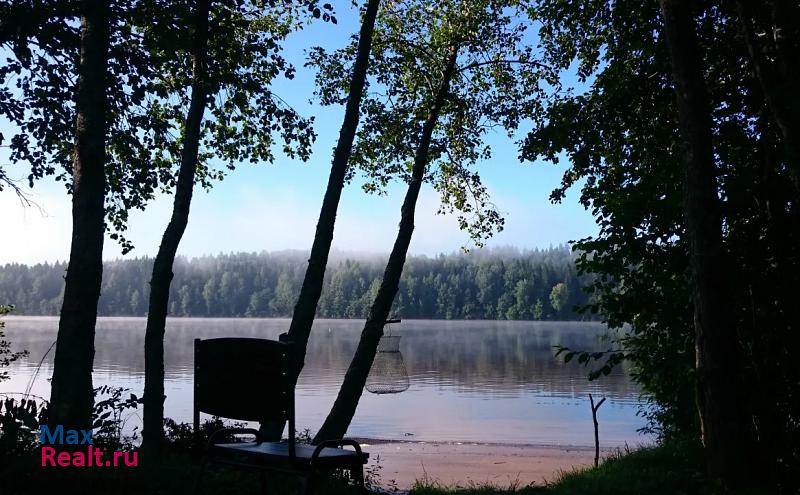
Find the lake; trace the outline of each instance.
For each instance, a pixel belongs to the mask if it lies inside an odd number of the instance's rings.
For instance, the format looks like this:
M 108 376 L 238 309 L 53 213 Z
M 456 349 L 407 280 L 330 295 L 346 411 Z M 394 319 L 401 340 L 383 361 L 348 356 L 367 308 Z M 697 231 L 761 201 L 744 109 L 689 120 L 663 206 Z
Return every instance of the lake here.
M 411 382 L 408 390 L 399 394 L 373 395 L 365 390 L 348 436 L 421 441 L 593 446 L 593 431 L 588 394 L 608 399 L 598 412 L 601 445 L 608 448 L 652 442 L 652 438 L 636 433 L 646 422 L 636 414 L 641 405 L 640 390 L 621 369 L 592 383 L 586 380 L 586 368 L 573 361 L 567 365 L 553 357 L 554 344 L 589 350 L 606 349 L 610 343 L 601 339 L 609 331 L 600 323 L 568 322 L 440 321 L 408 320 L 392 326 L 392 334 L 401 336 L 400 349 Z M 289 328 L 289 319 L 245 319 L 169 318 L 166 335 L 166 415 L 180 421 L 192 421 L 193 338 L 254 337 L 275 339 Z M 332 404 L 356 346 L 363 320 L 317 320 L 313 329 L 305 365 L 296 392 L 298 429 L 318 429 Z M 145 318 L 99 318 L 97 325 L 94 384 L 123 386 L 140 395 L 143 388 L 143 341 Z M 11 366 L 11 380 L 0 383 L 0 392 L 24 392 L 30 383 L 31 393 L 49 398 L 49 378 L 52 374 L 53 350 L 38 365 L 55 340 L 58 321 L 56 317 L 6 317 L 6 332 L 15 350 L 26 349 L 31 353 Z M 136 414 L 128 417 L 128 426 L 141 422 Z

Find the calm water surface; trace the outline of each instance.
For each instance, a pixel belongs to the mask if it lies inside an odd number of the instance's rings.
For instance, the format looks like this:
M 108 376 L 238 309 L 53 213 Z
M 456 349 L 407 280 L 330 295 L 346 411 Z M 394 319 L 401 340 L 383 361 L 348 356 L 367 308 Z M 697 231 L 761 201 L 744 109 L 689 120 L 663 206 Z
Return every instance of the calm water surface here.
M 637 414 L 641 403 L 637 386 L 621 370 L 590 384 L 586 379 L 586 369 L 576 363 L 562 364 L 553 357 L 553 346 L 558 344 L 581 349 L 604 349 L 609 344 L 600 340 L 608 331 L 599 323 L 553 322 L 435 321 L 407 320 L 393 327 L 393 333 L 402 336 L 400 347 L 412 384 L 405 393 L 376 396 L 365 391 L 348 435 L 384 439 L 525 444 L 592 445 L 593 436 L 588 393 L 609 398 L 599 412 L 601 445 L 612 447 L 650 442 L 650 438 L 636 433 L 645 423 Z M 363 320 L 318 320 L 315 324 L 296 396 L 298 428 L 318 429 L 331 406 L 357 343 Z M 168 320 L 166 338 L 166 415 L 180 421 L 191 421 L 193 339 L 225 336 L 275 338 L 289 327 L 288 319 L 206 319 L 182 318 Z M 123 386 L 140 395 L 143 388 L 143 341 L 145 318 L 99 318 L 97 326 L 94 384 Z M 54 350 L 46 356 L 37 374 L 37 366 L 56 338 L 57 317 L 7 317 L 6 331 L 15 349 L 28 349 L 30 355 L 11 366 L 12 380 L 0 383 L 0 392 L 24 392 L 30 383 L 32 394 L 48 397 Z M 135 414 L 128 418 L 129 425 L 141 422 Z M 252 382 L 257 387 L 256 377 L 241 377 Z

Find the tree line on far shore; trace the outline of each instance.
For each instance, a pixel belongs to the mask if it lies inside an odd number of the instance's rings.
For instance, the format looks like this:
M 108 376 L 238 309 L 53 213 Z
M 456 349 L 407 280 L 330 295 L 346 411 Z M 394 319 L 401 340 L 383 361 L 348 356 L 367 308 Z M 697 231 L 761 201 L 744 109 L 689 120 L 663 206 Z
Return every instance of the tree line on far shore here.
M 586 279 L 577 275 L 572 253 L 565 246 L 548 249 L 519 252 L 513 250 L 461 253 L 433 257 L 413 256 L 408 259 L 393 312 L 404 318 L 529 320 L 565 320 L 588 319 L 589 315 L 578 314 L 574 308 L 588 303 L 588 297 L 581 289 Z M 255 317 L 290 317 L 302 280 L 308 253 L 298 251 L 269 253 L 237 253 L 176 260 L 170 298 L 170 314 L 177 316 Z M 329 318 L 364 318 L 378 288 L 384 261 L 382 255 L 345 257 L 341 256 L 327 271 L 317 316 Z M 61 303 L 65 262 L 32 265 L 8 264 L 0 268 L 0 300 L 11 301 L 16 305 L 16 314 L 35 315 L 57 315 Z M 147 309 L 148 283 L 153 261 L 150 257 L 106 262 L 98 314 L 106 316 L 145 316 Z

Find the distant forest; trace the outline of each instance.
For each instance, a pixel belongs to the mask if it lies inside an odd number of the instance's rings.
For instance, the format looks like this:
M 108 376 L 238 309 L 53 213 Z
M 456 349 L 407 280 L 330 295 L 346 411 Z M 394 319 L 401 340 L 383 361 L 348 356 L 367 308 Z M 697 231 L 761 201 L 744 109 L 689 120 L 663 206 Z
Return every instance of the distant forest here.
M 433 256 L 412 256 L 407 260 L 392 314 L 406 318 L 455 319 L 560 320 L 589 319 L 574 312 L 575 306 L 587 303 L 588 297 L 581 289 L 586 279 L 577 275 L 572 254 L 566 247 L 521 252 L 509 249 Z M 176 260 L 170 299 L 170 316 L 261 317 L 288 317 L 292 314 L 307 263 L 307 254 L 298 250 L 272 253 L 237 253 Z M 364 318 L 378 288 L 385 259 L 380 256 L 345 256 L 338 253 L 329 264 L 317 315 L 330 318 Z M 0 268 L 0 302 L 16 304 L 16 314 L 35 315 L 58 315 L 63 292 L 66 262 L 33 265 L 8 264 Z M 152 263 L 151 257 L 105 262 L 99 311 L 102 316 L 142 316 L 146 314 Z

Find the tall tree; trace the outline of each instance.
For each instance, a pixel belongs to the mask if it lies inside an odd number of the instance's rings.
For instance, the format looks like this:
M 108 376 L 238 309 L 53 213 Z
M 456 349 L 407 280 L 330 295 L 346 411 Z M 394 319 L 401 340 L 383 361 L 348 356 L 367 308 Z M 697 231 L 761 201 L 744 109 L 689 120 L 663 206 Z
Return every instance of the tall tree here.
M 8 141 L 11 164 L 26 163 L 30 165 L 29 186 L 46 176 L 54 175 L 56 180 L 64 183 L 69 194 L 73 192 L 74 123 L 76 119 L 77 84 L 80 60 L 80 18 L 88 4 L 80 1 L 55 3 L 8 0 L 0 3 L 0 11 L 14 19 L 26 19 L 18 24 L 0 23 L 0 45 L 9 49 L 9 56 L 0 67 L 0 79 L 4 84 L 0 94 L 0 112 L 16 129 Z M 151 47 L 146 45 L 141 27 L 144 18 L 158 25 L 164 12 L 157 3 L 120 0 L 109 5 L 107 81 L 106 185 L 104 208 L 110 237 L 120 243 L 125 254 L 134 247 L 124 236 L 130 209 L 143 209 L 165 177 L 160 163 L 154 160 L 151 151 L 161 135 L 161 121 L 147 118 L 147 100 L 153 97 Z
M 299 2 L 277 5 L 221 0 L 200 0 L 186 3 L 187 17 L 194 19 L 188 32 L 193 41 L 169 49 L 173 34 L 163 39 L 163 31 L 149 30 L 155 46 L 162 48 L 158 62 L 164 65 L 167 77 L 153 82 L 156 87 L 163 87 L 163 94 L 178 96 L 186 106 L 185 116 L 166 99 L 151 107 L 151 114 L 180 129 L 180 142 L 165 141 L 158 151 L 160 160 L 179 162 L 172 216 L 165 230 L 153 265 L 145 341 L 145 374 L 143 450 L 151 462 L 158 459 L 163 438 L 164 366 L 164 336 L 175 257 L 188 222 L 193 191 L 198 171 L 208 177 L 220 177 L 219 173 L 208 172 L 208 161 L 217 157 L 228 161 L 227 168 L 232 171 L 239 161 L 272 161 L 273 129 L 281 129 L 284 153 L 307 160 L 314 137 L 310 122 L 282 104 L 271 92 L 271 81 L 280 73 L 291 79 L 295 70 L 281 56 L 279 43 L 293 29 L 298 28 L 299 10 L 330 21 L 331 6 L 316 7 L 314 2 Z M 175 48 L 185 50 L 192 71 L 182 71 L 182 65 L 173 63 Z M 230 299 L 230 277 L 223 276 L 220 291 L 222 298 Z M 204 123 L 203 116 L 207 107 L 214 120 Z M 192 74 L 185 82 L 181 80 L 182 72 Z M 180 30 L 180 16 L 171 20 Z M 221 103 L 216 95 L 227 96 Z M 209 16 L 214 23 L 209 29 Z
M 688 242 L 694 311 L 696 370 L 698 376 L 701 429 L 711 473 L 722 478 L 731 488 L 746 479 L 752 465 L 748 460 L 752 447 L 750 430 L 752 422 L 748 417 L 747 402 L 739 399 L 743 387 L 741 340 L 730 307 L 733 300 L 726 275 L 726 254 L 723 244 L 712 134 L 711 109 L 704 78 L 702 57 L 696 40 L 694 16 L 691 11 L 691 3 L 684 0 L 660 0 L 666 42 L 670 57 L 683 145 L 683 207 Z
M 372 180 L 365 186 L 368 191 L 380 191 L 394 173 L 405 178 L 408 183 L 397 236 L 378 291 L 369 311 L 359 343 L 331 412 L 314 439 L 315 443 L 344 436 L 354 415 L 388 317 L 396 296 L 413 232 L 417 201 L 424 180 L 431 180 L 441 195 L 444 209 L 459 210 L 459 224 L 479 244 L 502 225 L 502 220 L 491 204 L 478 174 L 468 169 L 480 159 L 489 157 L 492 149 L 481 140 L 488 129 L 500 126 L 512 134 L 520 117 L 536 108 L 540 77 L 553 75 L 534 60 L 530 47 L 525 46 L 523 34 L 528 26 L 514 14 L 525 10 L 525 2 L 496 2 L 491 0 L 471 3 L 456 1 L 441 3 L 434 9 L 424 2 L 397 2 L 382 13 L 376 39 L 374 71 L 377 89 L 365 101 L 367 117 L 355 148 L 354 159 Z M 338 53 L 318 61 L 335 73 Z
M 415 157 L 410 181 L 401 210 L 401 219 L 397 236 L 386 267 L 380 287 L 371 307 L 354 356 L 345 376 L 344 382 L 331 411 L 314 439 L 315 444 L 330 439 L 343 438 L 353 416 L 375 355 L 387 319 L 397 293 L 409 245 L 413 234 L 416 205 L 424 178 L 433 131 L 448 93 L 449 84 L 454 72 L 459 49 L 453 47 L 445 62 L 439 87 L 422 130 L 419 147 Z
M 107 101 L 106 116 L 104 183 L 100 204 L 110 237 L 121 244 L 125 253 L 134 248 L 124 235 L 130 209 L 143 209 L 158 188 L 174 188 L 181 138 L 175 136 L 184 115 L 185 90 L 191 70 L 186 43 L 192 37 L 180 36 L 187 31 L 187 3 L 120 1 L 108 6 L 107 67 L 104 87 Z M 68 193 L 76 193 L 78 181 L 69 179 L 78 168 L 72 164 L 78 96 L 73 75 L 79 73 L 79 33 L 73 18 L 95 3 L 66 3 L 50 12 L 48 5 L 11 0 L 0 5 L 4 11 L 31 10 L 30 20 L 45 19 L 45 23 L 33 22 L 31 29 L 12 30 L 8 37 L 5 23 L 0 28 L 0 43 L 11 49 L 10 56 L 0 68 L 0 81 L 16 83 L 17 92 L 0 91 L 0 111 L 17 129 L 9 141 L 11 162 L 30 164 L 29 183 L 51 174 L 66 184 Z M 214 149 L 230 170 L 241 158 L 272 160 L 272 139 L 260 136 L 257 129 L 270 127 L 276 119 L 291 124 L 280 128 L 284 151 L 291 154 L 293 142 L 307 143 L 313 136 L 309 123 L 275 101 L 269 91 L 262 91 L 277 74 L 293 75 L 294 70 L 280 58 L 272 55 L 276 47 L 273 34 L 290 32 L 294 23 L 267 17 L 257 19 L 224 15 L 215 20 L 218 27 L 236 35 L 247 34 L 249 25 L 271 34 L 258 39 L 250 52 L 236 50 L 237 36 L 219 36 L 220 43 L 214 45 L 215 55 L 230 51 L 212 61 L 213 71 L 227 76 L 214 84 L 239 89 L 234 98 L 216 102 L 208 108 L 214 119 L 205 123 L 203 149 Z M 73 305 L 82 307 L 88 322 L 97 302 L 93 294 L 71 294 L 65 303 L 63 356 L 80 356 L 81 360 L 56 358 L 54 388 L 61 388 L 63 376 L 77 374 L 90 377 L 93 331 L 85 327 L 81 339 L 68 338 Z M 195 172 L 195 180 L 206 188 L 227 169 L 216 170 L 206 165 L 212 155 L 203 151 Z M 65 401 L 83 401 L 82 414 L 91 410 L 91 378 L 79 385 L 88 389 L 89 403 L 85 404 L 85 395 L 67 394 Z M 252 71 L 225 70 L 246 60 L 248 53 L 254 54 L 249 66 L 259 68 Z M 333 17 L 315 6 L 308 11 L 316 17 Z M 77 249 L 73 241 L 73 253 L 80 258 L 95 254 Z M 307 145 L 297 148 L 301 158 L 307 155 Z M 82 204 L 85 193 L 78 193 L 74 203 Z M 57 390 L 58 410 L 63 395 Z M 90 96 L 99 99 L 98 92 L 89 92 Z M 85 277 L 93 277 L 96 273 L 87 271 Z M 85 283 L 86 292 L 94 285 Z M 90 422 L 87 415 L 80 424 Z M 247 95 L 260 94 L 252 100 Z
M 76 115 L 72 192 L 72 239 L 56 347 L 48 421 L 53 425 L 62 425 L 66 428 L 91 428 L 91 413 L 93 405 L 92 369 L 94 356 L 94 339 L 98 300 L 102 276 L 102 255 L 105 230 L 106 156 L 106 140 L 109 108 L 107 91 L 110 39 L 110 8 L 107 2 L 87 0 L 81 6 L 80 55 L 75 111 Z
M 664 22 L 658 4 L 597 1 L 582 5 L 543 0 L 537 10 L 543 55 L 585 83 L 555 94 L 523 146 L 523 158 L 569 161 L 561 184 L 550 197 L 561 202 L 568 187 L 580 185 L 580 203 L 595 216 L 599 234 L 575 242 L 580 272 L 597 274 L 588 286 L 593 301 L 585 309 L 597 312 L 610 326 L 630 329 L 621 343 L 625 352 L 603 355 L 600 370 L 607 370 L 622 358 L 634 361 L 633 376 L 647 393 L 649 429 L 663 438 L 700 440 L 699 413 L 696 403 L 695 336 L 689 252 L 683 201 L 682 139 L 669 54 L 664 38 Z M 800 410 L 800 395 L 793 384 L 797 383 L 797 305 L 791 296 L 800 279 L 799 217 L 793 212 L 796 196 L 779 129 L 772 118 L 759 82 L 753 74 L 735 3 L 697 5 L 696 33 L 703 55 L 710 107 L 718 190 L 729 295 L 733 298 L 728 307 L 738 338 L 745 342 L 745 397 L 739 397 L 758 434 L 758 446 L 764 485 L 775 479 L 789 493 L 799 484 L 792 470 L 800 458 L 800 429 L 794 420 Z
M 142 25 L 143 16 L 156 24 L 160 18 L 151 15 L 165 12 L 150 2 L 64 2 L 58 4 L 10 0 L 0 5 L 0 9 L 26 19 L 10 29 L 4 21 L 0 27 L 0 44 L 10 49 L 4 65 L 0 66 L 0 79 L 4 84 L 0 96 L 0 112 L 16 128 L 9 142 L 11 163 L 29 163 L 29 185 L 50 174 L 66 184 L 67 192 L 73 195 L 73 231 L 52 384 L 51 420 L 70 426 L 89 427 L 92 404 L 91 374 L 97 302 L 101 285 L 103 237 L 107 229 L 127 253 L 133 247 L 124 235 L 130 208 L 143 208 L 165 176 L 163 166 L 150 153 L 163 130 L 158 119 L 146 118 L 148 100 L 154 95 L 150 47 L 145 46 L 142 31 L 133 28 Z M 14 92 L 5 89 L 11 81 L 17 87 Z
M 549 295 L 550 303 L 552 307 L 557 313 L 561 313 L 565 308 L 567 301 L 569 298 L 569 290 L 567 285 L 562 282 L 554 285 Z
M 192 68 L 191 96 L 183 130 L 184 141 L 181 156 L 172 215 L 163 235 L 153 266 L 145 335 L 145 371 L 143 437 L 142 447 L 144 455 L 151 461 L 158 458 L 163 437 L 164 363 L 163 343 L 169 298 L 169 290 L 173 274 L 172 267 L 180 241 L 187 226 L 198 160 L 201 126 L 208 96 L 207 73 L 208 28 L 211 0 L 198 0 L 195 5 L 193 33 L 194 39 L 191 52 Z
M 302 286 L 294 309 L 287 339 L 295 343 L 296 353 L 295 371 L 293 378 L 295 384 L 303 367 L 308 340 L 321 295 L 325 272 L 331 247 L 340 197 L 348 175 L 350 155 L 359 120 L 360 107 L 370 58 L 370 52 L 375 21 L 379 6 L 379 0 L 369 0 L 364 9 L 352 73 L 347 83 L 348 93 L 344 100 L 346 104 L 345 113 L 338 140 L 333 157 L 328 181 Z M 276 423 L 262 426 L 263 433 L 271 437 L 279 437 L 285 425 Z

